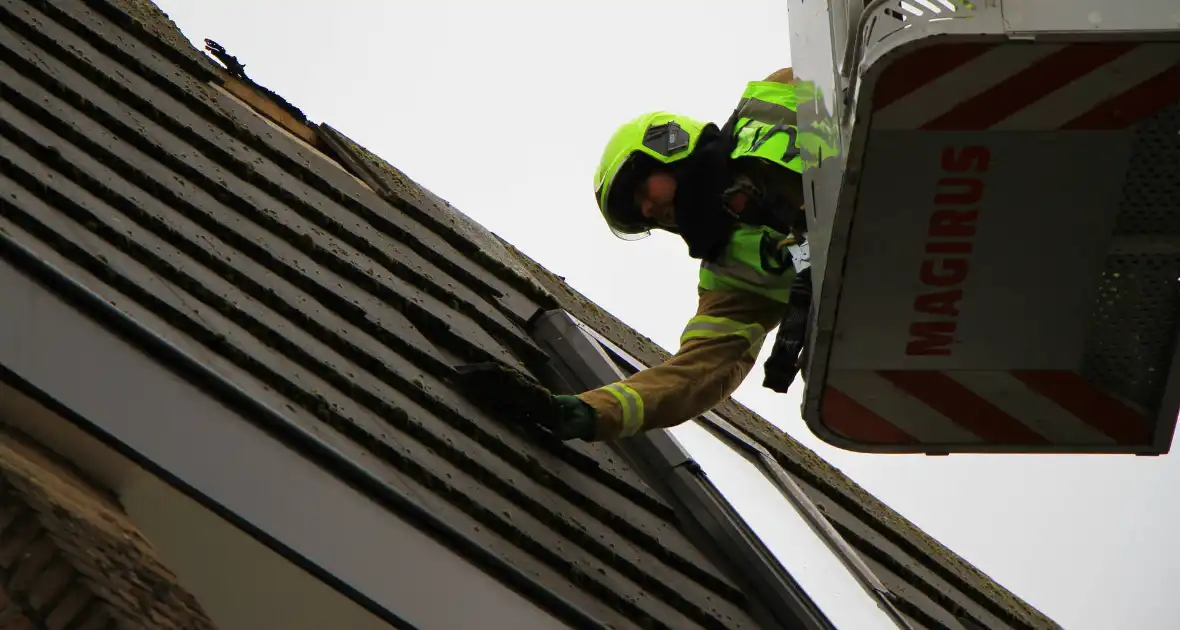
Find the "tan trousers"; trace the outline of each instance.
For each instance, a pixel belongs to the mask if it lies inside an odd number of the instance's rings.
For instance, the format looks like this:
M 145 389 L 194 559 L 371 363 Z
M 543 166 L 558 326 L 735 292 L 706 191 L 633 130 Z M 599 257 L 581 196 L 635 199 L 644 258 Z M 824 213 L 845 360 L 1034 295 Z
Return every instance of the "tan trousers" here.
M 664 363 L 641 371 L 624 380 L 580 394 L 580 398 L 596 410 L 599 421 L 596 440 L 612 440 L 653 429 L 672 427 L 705 413 L 729 397 L 751 371 L 763 342 L 780 322 L 785 306 L 756 294 L 736 291 L 704 291 L 700 293 L 697 313 L 685 328 L 678 351 Z

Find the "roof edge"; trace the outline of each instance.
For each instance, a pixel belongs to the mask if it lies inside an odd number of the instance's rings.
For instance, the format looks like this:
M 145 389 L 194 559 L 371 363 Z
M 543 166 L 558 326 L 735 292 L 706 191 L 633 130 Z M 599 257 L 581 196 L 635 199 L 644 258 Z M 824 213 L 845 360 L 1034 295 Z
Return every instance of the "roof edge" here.
M 547 308 L 557 307 L 557 301 L 508 251 L 503 240 L 437 195 L 414 181 L 402 171 L 339 130 L 324 123 L 317 126 L 328 135 L 344 145 L 364 163 L 344 166 L 350 170 L 358 168 L 369 171 L 386 185 L 380 187 L 391 195 L 384 200 L 399 210 L 404 211 L 452 244 L 459 247 L 475 260 L 483 265 L 499 279 Z M 363 179 L 367 173 L 353 173 Z
M 160 46 L 155 47 L 159 52 L 204 80 L 214 79 L 222 69 L 210 58 L 192 45 L 191 41 L 185 37 L 178 25 L 151 0 L 81 0 L 89 7 L 101 15 L 130 30 L 146 36 L 145 41 L 156 41 Z
M 1031 628 L 1057 629 L 1059 625 L 884 503 L 810 449 L 764 419 L 751 409 L 730 397 L 712 410 L 769 451 L 783 468 L 799 476 L 850 511 L 861 514 L 893 543 L 910 552 L 930 569 L 967 592 L 974 591 Z M 559 277 L 507 242 L 503 243 L 569 312 L 648 365 L 656 365 L 668 359 L 671 353 L 598 306 Z

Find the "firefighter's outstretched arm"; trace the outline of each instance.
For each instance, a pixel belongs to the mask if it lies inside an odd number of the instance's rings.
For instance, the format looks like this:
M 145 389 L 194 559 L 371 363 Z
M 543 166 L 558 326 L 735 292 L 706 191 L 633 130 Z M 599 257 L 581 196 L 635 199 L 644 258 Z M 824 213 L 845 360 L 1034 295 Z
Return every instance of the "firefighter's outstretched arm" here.
M 700 292 L 697 314 L 688 322 L 682 334 L 678 351 L 664 363 L 641 371 L 624 380 L 571 397 L 561 397 L 572 414 L 586 413 L 586 425 L 580 437 L 593 440 L 611 440 L 653 429 L 675 426 L 708 411 L 729 397 L 751 371 L 764 340 L 779 322 L 785 305 L 753 293 L 733 290 L 709 290 Z

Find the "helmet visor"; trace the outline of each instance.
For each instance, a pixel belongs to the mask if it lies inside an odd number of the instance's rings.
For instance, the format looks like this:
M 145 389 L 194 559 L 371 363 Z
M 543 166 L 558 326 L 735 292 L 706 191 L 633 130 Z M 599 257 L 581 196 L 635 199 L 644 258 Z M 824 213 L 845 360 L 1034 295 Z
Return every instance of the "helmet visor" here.
M 638 201 L 637 194 L 643 181 L 657 165 L 656 161 L 641 153 L 634 153 L 624 162 L 613 180 L 604 203 L 606 212 L 611 219 L 616 232 L 623 231 L 646 232 L 653 227 L 652 223 L 643 215 Z

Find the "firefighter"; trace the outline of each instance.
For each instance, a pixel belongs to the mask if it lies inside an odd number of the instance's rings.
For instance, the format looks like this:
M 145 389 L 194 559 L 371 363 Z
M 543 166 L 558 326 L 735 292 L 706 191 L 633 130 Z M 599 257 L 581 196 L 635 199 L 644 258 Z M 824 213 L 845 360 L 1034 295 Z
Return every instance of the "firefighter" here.
M 802 159 L 796 116 L 797 85 L 790 67 L 748 84 L 734 112 L 722 127 L 665 111 L 645 114 L 621 126 L 608 141 L 595 175 L 595 196 L 602 215 L 615 235 L 626 240 L 639 240 L 659 228 L 679 235 L 687 245 L 689 256 L 700 261 L 697 311 L 682 332 L 678 351 L 668 360 L 621 381 L 574 396 L 553 396 L 555 412 L 541 421 L 559 438 L 598 441 L 621 439 L 648 430 L 674 426 L 706 412 L 730 396 L 750 372 L 769 333 L 780 329 L 766 367 L 764 386 L 784 393 L 798 372 L 810 300 L 809 268 L 797 273 L 789 247 L 801 243 L 806 230 L 803 208 Z

